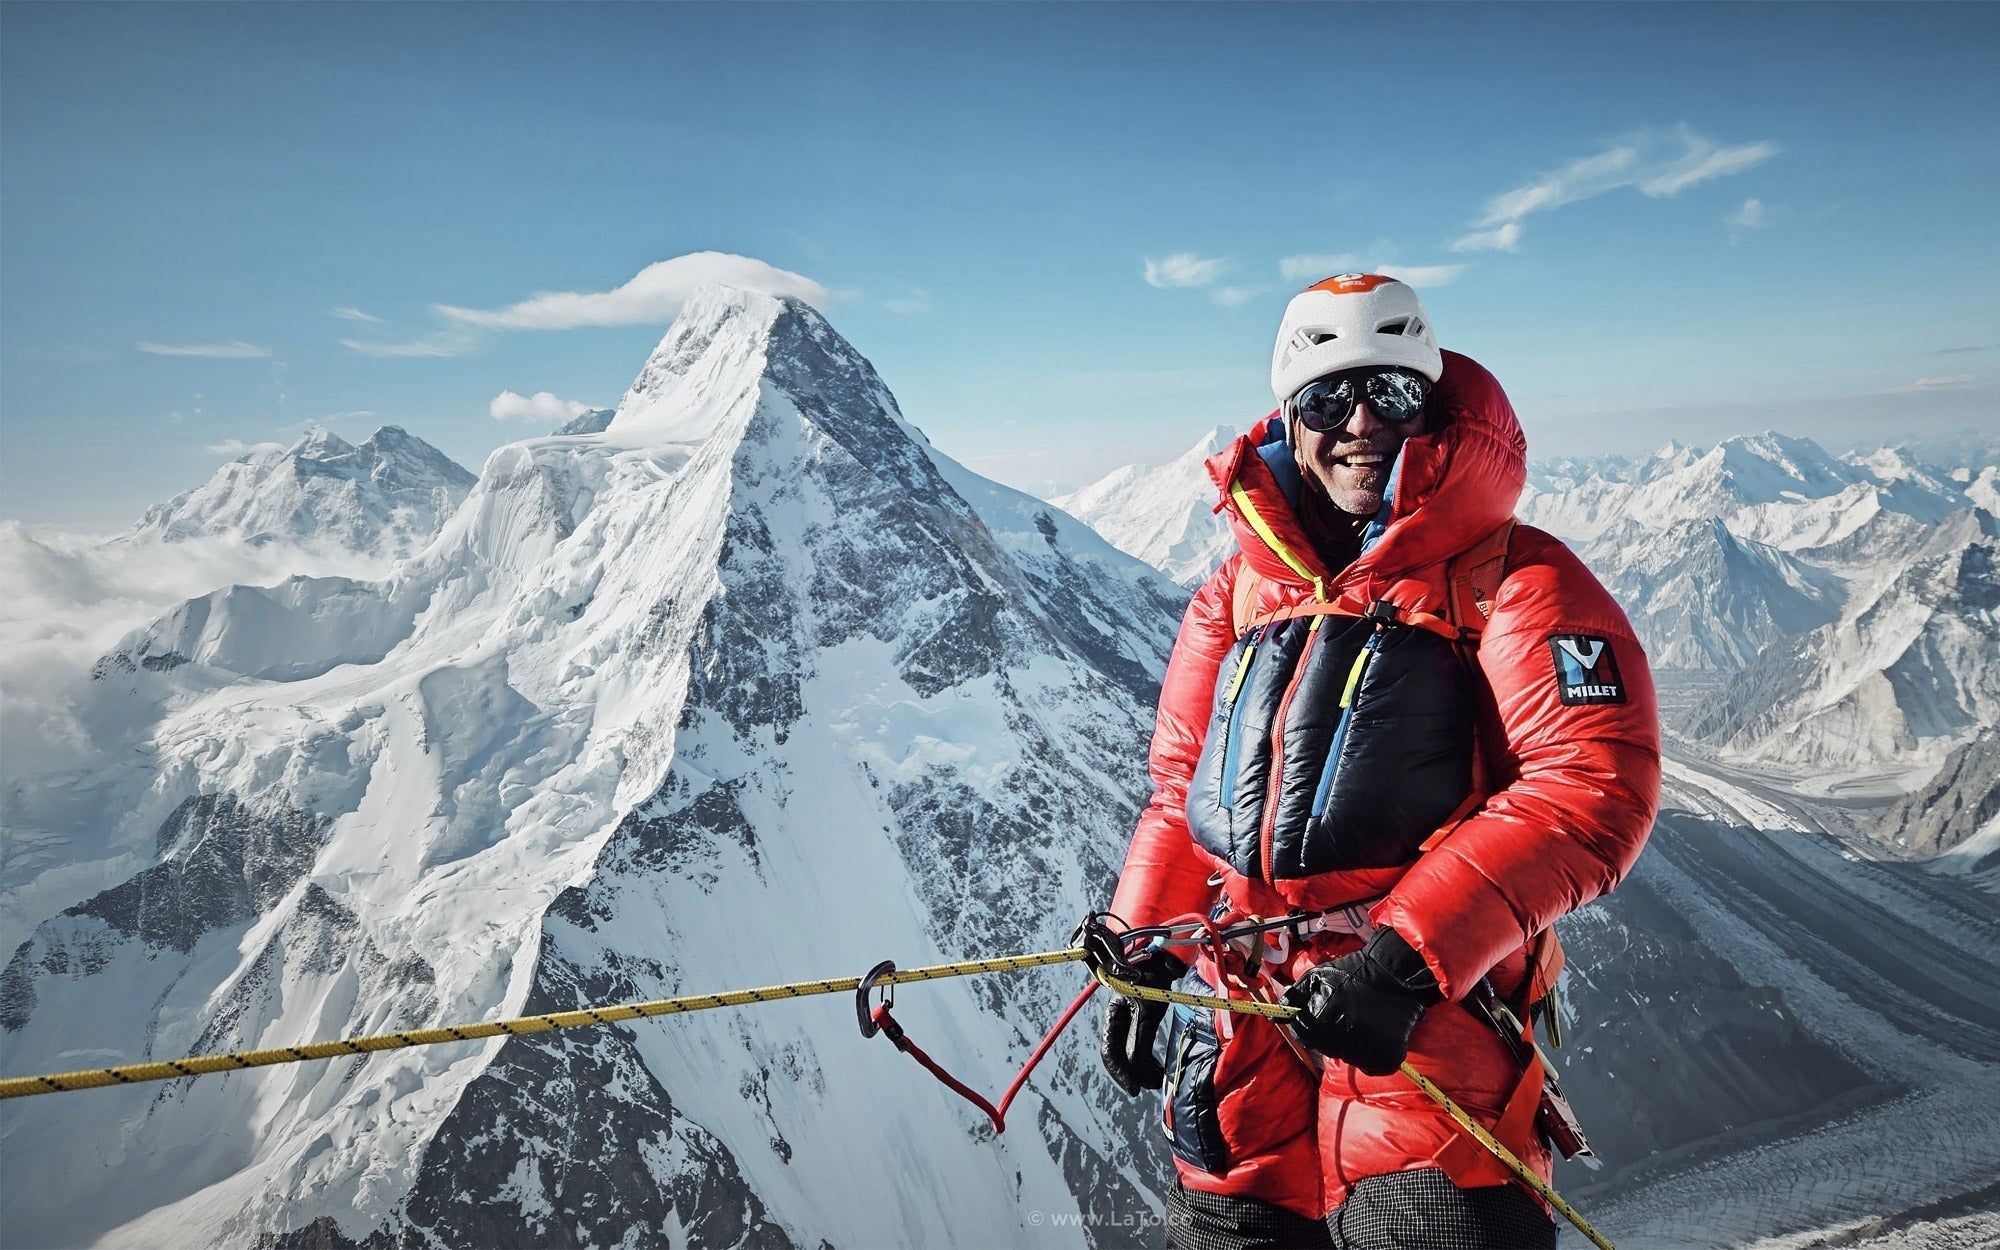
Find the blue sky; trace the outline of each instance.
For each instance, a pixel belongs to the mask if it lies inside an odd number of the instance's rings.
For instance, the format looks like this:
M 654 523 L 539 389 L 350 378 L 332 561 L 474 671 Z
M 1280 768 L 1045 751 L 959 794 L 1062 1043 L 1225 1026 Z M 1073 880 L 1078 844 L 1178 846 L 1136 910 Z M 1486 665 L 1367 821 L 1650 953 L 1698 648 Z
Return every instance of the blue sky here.
M 314 421 L 356 440 L 381 424 L 404 425 L 475 469 L 494 445 L 547 430 L 551 400 L 507 421 L 489 415 L 502 392 L 610 406 L 670 321 L 677 284 L 716 271 L 810 290 L 938 445 L 980 471 L 1031 490 L 1178 453 L 1215 424 L 1243 424 L 1269 410 L 1269 340 L 1289 293 L 1340 268 L 1403 267 L 1429 304 L 1443 343 L 1481 359 L 1508 385 L 1537 454 L 1626 452 L 1776 427 L 1838 447 L 1995 422 L 1993 375 L 1999 362 L 2000 5 L 1556 6 L 129 5 L 7 3 L 0 22 L 0 518 L 108 528 L 207 476 L 235 446 L 290 439 Z M 709 251 L 754 259 L 753 264 L 674 259 Z

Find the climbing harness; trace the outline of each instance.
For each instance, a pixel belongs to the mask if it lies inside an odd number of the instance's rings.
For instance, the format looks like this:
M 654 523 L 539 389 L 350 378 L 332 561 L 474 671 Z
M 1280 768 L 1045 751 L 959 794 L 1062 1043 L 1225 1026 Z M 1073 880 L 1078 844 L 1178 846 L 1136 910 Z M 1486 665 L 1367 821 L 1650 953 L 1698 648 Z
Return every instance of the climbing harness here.
M 878 1030 L 952 1088 L 985 1111 L 997 1132 L 1004 1130 L 1005 1111 L 1038 1062 L 1100 984 L 1123 996 L 1285 1021 L 1296 1018 L 1297 1008 L 1259 998 L 1203 995 L 1136 984 L 1133 954 L 1179 946 L 1222 944 L 1302 926 L 1313 918 L 1299 915 L 1220 928 L 1205 920 L 1114 932 L 1102 913 L 1086 917 L 1070 948 L 905 969 L 882 963 L 866 976 L 792 982 L 767 987 L 678 997 L 274 1048 L 0 1080 L 0 1100 L 217 1073 L 502 1036 L 516 1036 L 826 994 L 855 993 L 864 1036 Z M 953 1078 L 908 1039 L 885 1003 L 869 1006 L 871 992 L 900 984 L 1010 971 L 1084 961 L 1094 978 L 1057 1021 L 996 1105 Z M 1557 1193 L 1430 1080 L 1405 1061 L 1399 1070 L 1526 1185 L 1602 1250 L 1613 1246 Z
M 1174 946 L 1208 946 L 1219 955 L 1221 946 L 1234 944 L 1242 953 L 1242 939 L 1252 938 L 1251 955 L 1260 955 L 1263 936 L 1275 932 L 1297 934 L 1356 925 L 1351 909 L 1337 908 L 1325 913 L 1299 914 L 1268 920 L 1251 917 L 1244 923 L 1218 929 L 1204 917 L 1187 917 L 1165 926 L 1132 930 L 1120 935 L 1111 933 L 1102 913 L 1087 918 L 1078 933 L 1077 945 L 1091 953 L 1087 961 L 1100 981 L 1125 996 L 1211 1007 L 1228 1012 L 1262 1016 L 1282 1023 L 1296 1017 L 1298 1009 L 1256 997 L 1223 999 L 1148 989 L 1114 975 L 1109 969 L 1132 970 L 1120 938 L 1131 948 L 1163 949 Z M 1599 1250 L 1614 1250 L 1612 1243 L 1518 1157 L 1434 1083 L 1406 1060 L 1398 1069 L 1464 1131 L 1510 1171 L 1516 1179 L 1564 1217 Z M 1558 1149 L 1594 1165 L 1579 1128 L 1553 1079 L 1553 1068 L 1535 1047 L 1533 1053 L 1548 1078 L 1536 1125 L 1552 1133 Z M 1502 1002 L 1497 1004 L 1496 1027 L 1512 1021 L 1517 1027 L 1515 1041 L 1533 1048 L 1531 1037 Z M 1552 1091 L 1565 1120 L 1552 1120 L 1547 1094 Z M 1280 1030 L 1291 1043 L 1290 1030 Z

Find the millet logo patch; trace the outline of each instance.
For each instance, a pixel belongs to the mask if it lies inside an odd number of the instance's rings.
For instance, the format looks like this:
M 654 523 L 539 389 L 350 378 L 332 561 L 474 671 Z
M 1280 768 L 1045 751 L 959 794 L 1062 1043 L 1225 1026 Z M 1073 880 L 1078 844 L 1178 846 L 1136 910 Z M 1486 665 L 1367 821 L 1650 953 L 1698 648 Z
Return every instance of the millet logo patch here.
M 1549 639 L 1561 703 L 1565 705 L 1622 704 L 1627 702 L 1626 690 L 1608 639 L 1601 637 L 1576 634 L 1554 635 Z

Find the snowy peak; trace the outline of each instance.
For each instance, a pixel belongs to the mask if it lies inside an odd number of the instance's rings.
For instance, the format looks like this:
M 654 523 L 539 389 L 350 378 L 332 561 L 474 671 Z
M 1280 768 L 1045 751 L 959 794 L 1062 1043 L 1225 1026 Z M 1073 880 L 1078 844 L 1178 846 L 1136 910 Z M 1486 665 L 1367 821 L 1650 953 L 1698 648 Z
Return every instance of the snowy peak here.
M 1856 475 L 1810 440 L 1767 432 L 1727 439 L 1691 468 L 1694 472 L 1711 474 L 1727 485 L 1729 494 L 1742 504 L 1751 505 L 1776 502 L 1783 499 L 1819 498 L 1838 493 L 1856 480 Z
M 1719 519 L 1681 521 L 1660 530 L 1628 522 L 1611 530 L 1581 553 L 1625 609 L 1654 666 L 1661 668 L 1730 671 L 1742 668 L 1776 640 L 1831 622 L 1838 616 L 1845 592 L 1839 580 L 1768 546 L 1735 537 Z
M 689 303 L 602 434 L 533 438 L 499 449 L 439 538 L 380 583 L 308 578 L 192 599 L 107 654 L 90 692 L 144 740 L 142 799 L 91 813 L 115 828 L 115 884 L 92 898 L 58 897 L 0 976 L 0 1058 L 6 1071 L 53 1071 L 79 1036 L 122 1056 L 230 1049 L 786 979 L 843 968 L 1050 947 L 1105 893 L 1148 787 L 1143 770 L 1153 702 L 1181 600 L 1167 581 L 1042 502 L 976 477 L 920 440 L 866 361 L 806 305 L 715 291 Z M 1044 1134 L 969 1135 L 966 1107 L 822 1012 L 688 1015 L 661 1027 L 384 1056 L 360 1073 L 337 1065 L 240 1074 L 166 1093 L 136 1138 L 119 1121 L 27 1106 L 20 1136 L 64 1144 L 9 1184 L 0 1215 L 30 1241 L 217 1244 L 612 1244 L 632 1229 L 667 1244 L 817 1244 L 945 1244 L 968 1225 L 1023 1243 L 1028 1210 L 1138 1211 L 1161 1146 L 1080 1046 L 1055 1056 L 1023 1100 Z M 1004 1075 L 1074 989 L 1066 975 L 947 986 L 928 999 L 926 1045 L 962 1071 Z M 121 1206 L 89 1206 L 70 1159 L 130 1148 Z M 852 1167 L 852 1126 L 864 1117 L 923 1149 L 888 1169 Z M 136 925 L 132 906 L 172 894 L 177 910 Z M 228 1136 L 228 1154 L 186 1167 L 201 1142 Z
M 352 454 L 357 449 L 323 426 L 314 425 L 285 451 L 284 455 L 289 459 L 326 460 Z
M 172 542 L 207 536 L 233 538 L 254 546 L 278 542 L 335 547 L 373 556 L 400 557 L 425 544 L 465 497 L 474 482 L 473 475 L 432 446 L 398 427 L 384 426 L 358 447 L 322 427 L 314 427 L 288 448 L 256 450 L 222 467 L 204 484 L 148 511 L 131 536 Z
M 1571 542 L 1591 542 L 1626 520 L 1661 529 L 1683 522 L 1718 518 L 1736 536 L 1794 553 L 1850 540 L 1886 512 L 1929 526 L 1968 502 L 1961 488 L 1894 452 L 1838 460 L 1810 440 L 1768 432 L 1729 439 L 1704 453 L 1672 443 L 1645 461 L 1540 462 L 1530 470 L 1534 489 L 1521 500 L 1522 518 Z
M 1237 437 L 1232 427 L 1218 425 L 1181 456 L 1162 466 L 1127 465 L 1072 494 L 1053 497 L 1050 502 L 1096 529 L 1118 548 L 1153 565 L 1184 586 L 1198 585 L 1234 548 L 1226 520 L 1213 511 L 1214 490 L 1204 463 Z

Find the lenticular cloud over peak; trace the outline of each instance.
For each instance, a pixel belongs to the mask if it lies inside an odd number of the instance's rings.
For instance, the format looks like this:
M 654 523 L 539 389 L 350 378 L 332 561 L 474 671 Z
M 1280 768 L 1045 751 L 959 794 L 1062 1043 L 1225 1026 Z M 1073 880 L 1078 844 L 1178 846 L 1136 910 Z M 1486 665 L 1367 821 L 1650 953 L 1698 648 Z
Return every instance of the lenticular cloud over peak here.
M 750 257 L 706 250 L 652 263 L 622 285 L 607 291 L 540 292 L 527 299 L 494 311 L 439 304 L 436 311 L 460 323 L 496 329 L 566 329 L 582 327 L 671 322 L 696 287 L 717 283 L 775 297 L 794 297 L 819 307 L 835 302 L 834 293 L 811 279 Z

